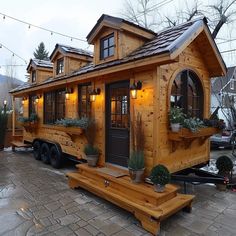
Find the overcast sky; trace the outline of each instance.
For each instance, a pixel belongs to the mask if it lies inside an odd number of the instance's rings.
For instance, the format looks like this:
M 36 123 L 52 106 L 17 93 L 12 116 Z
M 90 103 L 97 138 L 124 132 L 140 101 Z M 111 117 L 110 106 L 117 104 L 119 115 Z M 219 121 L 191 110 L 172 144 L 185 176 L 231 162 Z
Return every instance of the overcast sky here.
M 95 24 L 100 16 L 104 13 L 116 16 L 120 16 L 122 11 L 124 0 L 69 0 L 65 1 L 57 0 L 46 0 L 42 1 L 24 0 L 6 0 L 1 2 L 1 6 L 0 13 L 5 14 L 36 25 L 82 39 L 86 39 L 86 36 Z M 61 43 L 85 49 L 89 46 L 87 43 L 78 41 L 63 37 L 40 30 L 31 26 L 26 25 L 5 17 L 5 20 L 0 14 L 0 43 L 7 47 L 28 62 L 33 56 L 33 52 L 42 40 L 43 41 L 50 55 L 56 43 Z M 16 56 L 12 57 L 12 54 L 2 47 L 0 50 L 0 74 L 6 74 L 6 67 L 3 65 L 11 64 L 12 59 L 14 64 L 23 65 L 15 68 L 16 77 L 25 80 L 26 68 L 25 62 L 17 57 Z M 178 5 L 184 2 L 184 0 L 175 0 L 168 6 L 164 6 L 162 11 L 166 12 L 173 8 L 173 4 Z M 227 55 L 226 59 L 227 65 L 236 64 L 232 56 Z M 220 49 L 230 49 L 226 45 L 222 45 Z M 227 31 L 227 33 L 231 32 L 231 29 Z M 232 43 L 229 47 L 232 48 Z

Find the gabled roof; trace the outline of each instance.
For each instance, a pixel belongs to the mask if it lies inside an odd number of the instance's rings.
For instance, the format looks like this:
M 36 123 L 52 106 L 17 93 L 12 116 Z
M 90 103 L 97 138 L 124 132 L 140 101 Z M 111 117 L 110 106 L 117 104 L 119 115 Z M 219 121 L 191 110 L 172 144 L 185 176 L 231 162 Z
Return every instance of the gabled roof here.
M 137 34 L 141 37 L 143 37 L 149 39 L 153 38 L 156 34 L 156 33 L 151 30 L 147 29 L 143 27 L 128 21 L 121 18 L 103 14 L 98 20 L 96 24 L 89 33 L 86 38 L 90 44 L 96 36 L 104 26 L 114 28 L 116 29 L 129 30 L 127 31 L 132 30 L 129 32 L 136 34 Z M 129 29 L 126 27 L 124 27 L 128 25 L 132 28 Z M 137 32 L 138 29 L 141 32 Z
M 236 79 L 236 66 L 231 67 L 227 68 L 227 72 L 226 76 L 219 77 L 214 79 L 212 82 L 212 92 L 214 93 L 227 92 L 232 93 L 236 93 L 236 82 L 234 88 L 235 89 L 230 89 L 230 80 L 234 79 L 235 81 Z
M 153 63 L 166 64 L 178 60 L 178 56 L 184 51 L 189 44 L 195 40 L 198 43 L 200 52 L 203 56 L 203 61 L 206 54 L 211 56 L 211 58 L 204 61 L 209 70 L 209 77 L 220 76 L 226 73 L 226 67 L 218 49 L 212 37 L 208 27 L 207 22 L 205 18 L 199 18 L 174 27 L 166 29 L 158 33 L 154 38 L 150 40 L 142 46 L 124 58 L 118 60 L 107 62 L 102 64 L 94 65 L 93 63 L 89 63 L 85 66 L 72 73 L 72 74 L 44 81 L 43 84 L 47 83 L 49 84 L 59 80 L 68 79 L 77 76 L 91 73 L 99 70 L 99 73 L 102 74 L 104 69 L 116 68 L 120 71 L 125 68 L 142 66 L 145 61 L 146 64 Z M 122 67 L 120 66 L 126 63 L 126 67 Z M 143 60 L 143 59 L 153 58 L 151 60 Z M 203 39 L 204 45 L 201 44 Z M 201 42 L 197 41 L 200 40 Z
M 64 55 L 68 54 L 72 54 L 80 56 L 85 56 L 91 58 L 93 58 L 93 53 L 89 51 L 73 47 L 67 45 L 57 44 L 56 44 L 54 49 L 50 56 L 50 60 L 54 60 L 53 59 L 57 53 L 58 52 L 62 53 Z
M 43 60 L 35 59 L 31 59 L 27 67 L 27 70 L 28 72 L 31 67 L 39 67 L 43 68 L 52 69 L 53 67 L 53 63 L 49 62 L 51 61 Z

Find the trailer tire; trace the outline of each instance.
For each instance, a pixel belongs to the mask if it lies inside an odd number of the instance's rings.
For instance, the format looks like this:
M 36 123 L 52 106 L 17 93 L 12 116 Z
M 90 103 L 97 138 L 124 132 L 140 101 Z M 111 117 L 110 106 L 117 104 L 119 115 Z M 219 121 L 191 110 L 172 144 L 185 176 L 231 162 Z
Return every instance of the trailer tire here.
M 48 144 L 47 143 L 43 143 L 40 150 L 41 158 L 42 162 L 46 164 L 49 164 L 50 162 L 50 149 Z
M 41 146 L 39 141 L 35 141 L 33 144 L 33 154 L 35 159 L 37 160 L 41 160 L 41 156 L 40 152 Z
M 59 169 L 61 167 L 63 160 L 62 154 L 54 144 L 50 149 L 50 162 L 53 167 L 57 169 Z

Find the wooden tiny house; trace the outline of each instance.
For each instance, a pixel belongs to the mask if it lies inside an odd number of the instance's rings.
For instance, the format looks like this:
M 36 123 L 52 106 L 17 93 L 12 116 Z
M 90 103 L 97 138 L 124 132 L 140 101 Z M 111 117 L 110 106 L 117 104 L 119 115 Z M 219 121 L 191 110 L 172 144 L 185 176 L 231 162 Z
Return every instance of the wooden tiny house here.
M 43 150 L 50 156 L 50 150 L 55 144 L 59 153 L 66 153 L 78 159 L 84 159 L 83 148 L 86 142 L 83 133 L 78 128 L 77 132 L 54 125 L 56 120 L 64 118 L 78 118 L 86 116 L 93 117 L 96 122 L 96 145 L 100 150 L 99 166 L 106 166 L 127 167 L 127 163 L 131 149 L 130 123 L 135 119 L 137 113 L 141 113 L 144 126 L 145 140 L 144 147 L 146 172 L 147 176 L 153 167 L 160 163 L 166 165 L 171 172 L 177 171 L 208 162 L 209 158 L 209 137 L 216 131 L 212 128 L 200 131 L 197 135 L 181 133 L 176 135 L 170 132 L 168 114 L 171 105 L 178 105 L 188 114 L 202 119 L 210 117 L 210 78 L 224 75 L 226 71 L 225 65 L 209 30 L 205 19 L 199 19 L 155 33 L 122 19 L 106 15 L 102 15 L 87 37 L 89 43 L 94 45 L 94 55 L 87 51 L 57 44 L 50 57 L 53 67 L 47 62 L 40 62 L 47 65 L 46 69 L 48 76 L 44 77 L 45 73 L 39 66 L 34 67 L 35 59 L 31 60 L 28 69 L 32 79 L 27 83 L 10 92 L 14 98 L 25 97 L 24 116 L 28 117 L 32 112 L 36 112 L 39 118 L 38 128 L 31 132 L 24 131 L 23 142 L 37 143 L 37 148 L 41 149 L 43 142 L 49 146 Z M 160 226 L 156 223 L 150 228 L 146 218 L 153 213 L 144 214 L 145 210 L 136 211 L 136 215 L 142 222 L 145 228 L 154 233 Z M 132 99 L 130 87 L 141 82 L 141 89 L 137 91 L 137 99 Z M 80 174 L 92 179 L 93 170 L 81 166 Z M 193 198 L 189 198 L 186 202 L 167 212 L 166 216 L 187 205 Z M 83 183 L 70 179 L 72 187 L 81 186 L 89 186 L 85 179 Z M 97 189 L 92 184 L 88 189 L 100 195 L 106 194 L 104 189 Z M 97 90 L 101 91 L 92 103 L 89 99 L 90 91 Z M 122 207 L 122 201 L 115 196 L 109 196 Z M 130 208 L 126 206 L 127 210 L 134 211 L 135 205 Z M 66 100 L 66 94 L 69 90 L 70 93 Z M 32 75 L 36 70 L 36 78 Z M 177 191 L 170 188 L 172 193 Z M 104 176 L 100 177 L 103 181 Z

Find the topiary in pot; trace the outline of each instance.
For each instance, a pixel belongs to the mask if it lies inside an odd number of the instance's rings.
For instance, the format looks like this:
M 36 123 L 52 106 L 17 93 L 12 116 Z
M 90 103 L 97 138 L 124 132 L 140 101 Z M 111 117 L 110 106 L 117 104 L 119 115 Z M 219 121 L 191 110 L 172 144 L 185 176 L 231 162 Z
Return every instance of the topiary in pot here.
M 224 155 L 219 157 L 218 158 L 216 162 L 216 166 L 218 170 L 218 174 L 225 177 L 225 184 L 218 184 L 216 185 L 219 190 L 226 190 L 226 184 L 231 175 L 231 173 L 233 169 L 233 163 L 231 159 L 228 156 Z
M 90 144 L 86 144 L 84 148 L 84 152 L 86 156 L 86 160 L 87 160 L 89 166 L 95 167 L 97 165 L 99 153 L 99 149 Z
M 151 172 L 150 179 L 154 185 L 154 190 L 157 192 L 163 192 L 164 190 L 165 185 L 169 183 L 170 181 L 170 173 L 168 169 L 163 165 L 160 164 L 154 167 L 153 168 Z

